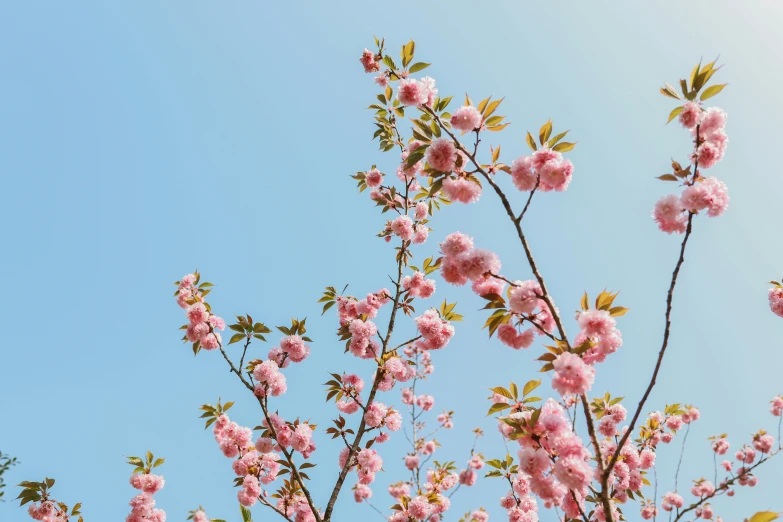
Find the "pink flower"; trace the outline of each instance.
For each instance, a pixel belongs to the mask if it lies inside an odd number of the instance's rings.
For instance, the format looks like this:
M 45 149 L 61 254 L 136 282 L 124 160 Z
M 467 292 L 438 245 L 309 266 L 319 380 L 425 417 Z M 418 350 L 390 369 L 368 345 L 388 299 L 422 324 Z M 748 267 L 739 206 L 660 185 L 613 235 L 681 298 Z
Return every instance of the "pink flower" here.
M 695 161 L 698 161 L 698 166 L 705 169 L 710 168 L 720 161 L 722 159 L 724 152 L 718 146 L 711 142 L 707 141 L 700 145 L 696 151 L 694 158 Z
M 405 215 L 401 215 L 391 222 L 391 231 L 402 239 L 406 241 L 410 240 L 414 234 L 414 229 L 413 222 L 409 216 Z
M 687 216 L 683 212 L 684 208 L 679 197 L 673 194 L 662 197 L 655 205 L 652 216 L 658 225 L 659 229 L 670 234 L 675 233 L 684 233 L 686 228 Z
M 382 184 L 383 178 L 383 174 L 379 171 L 377 169 L 373 168 L 365 174 L 365 182 L 368 187 L 372 188 L 376 188 Z
M 499 273 L 501 266 L 500 260 L 495 253 L 481 249 L 475 249 L 469 253 L 459 256 L 459 264 L 460 270 L 468 279 L 473 280 L 479 279 L 489 272 L 495 274 Z
M 419 395 L 416 400 L 416 404 L 420 407 L 425 411 L 431 410 L 434 405 L 434 397 L 427 395 Z
M 538 305 L 539 296 L 543 294 L 540 286 L 535 280 L 528 280 L 526 281 L 515 281 L 509 293 L 509 305 L 512 311 L 521 314 L 529 314 L 533 312 Z
M 533 158 L 529 156 L 523 156 L 513 160 L 511 167 L 511 173 L 512 181 L 516 188 L 521 191 L 530 191 L 536 186 L 538 179 L 537 175 L 533 171 Z
M 480 510 L 476 510 L 471 513 L 471 522 L 487 522 L 489 519 L 489 514 L 482 509 Z
M 772 436 L 768 434 L 760 434 L 754 435 L 753 442 L 753 447 L 762 453 L 769 453 L 772 448 L 774 444 L 774 440 Z
M 480 128 L 482 123 L 482 114 L 474 106 L 463 106 L 454 111 L 451 119 L 451 123 L 453 127 L 463 132 L 469 132 Z
M 421 244 L 425 243 L 428 237 L 429 229 L 426 225 L 418 224 L 415 227 L 414 235 L 412 241 L 415 244 Z
M 715 134 L 723 131 L 726 124 L 727 114 L 721 109 L 717 107 L 710 107 L 705 110 L 701 118 L 699 131 L 701 136 L 708 140 L 712 141 L 711 139 Z
M 686 188 L 683 193 L 681 200 L 684 208 L 692 212 L 696 212 L 704 209 L 708 209 L 708 216 L 713 217 L 718 216 L 724 212 L 728 206 L 729 200 L 726 184 L 714 177 L 705 178 L 704 182 L 695 184 Z
M 353 489 L 355 502 L 360 503 L 365 499 L 368 499 L 372 497 L 372 490 L 368 486 L 361 484 L 357 484 Z
M 702 112 L 698 103 L 692 102 L 685 104 L 679 116 L 679 122 L 687 129 L 694 129 L 699 122 Z
M 658 514 L 658 508 L 653 504 L 646 504 L 641 510 L 641 514 L 642 518 L 646 520 L 650 520 Z
M 397 98 L 402 104 L 408 106 L 431 105 L 437 95 L 437 90 L 434 86 L 435 82 L 431 77 L 425 77 L 420 80 L 410 79 L 402 79 L 399 84 Z
M 400 413 L 392 409 L 387 415 L 384 422 L 385 427 L 391 431 L 398 431 L 402 426 L 402 418 Z
M 459 483 L 463 485 L 470 486 L 474 485 L 477 479 L 477 475 L 474 470 L 464 470 L 460 471 L 459 476 Z
M 609 334 L 616 324 L 616 321 L 611 316 L 609 312 L 605 310 L 588 310 L 580 313 L 577 319 L 579 326 L 587 337 L 601 337 Z
M 672 511 L 673 507 L 678 509 L 682 507 L 684 503 L 683 498 L 678 494 L 673 492 L 669 492 L 664 495 L 662 504 L 662 508 L 666 511 Z
M 385 416 L 389 409 L 382 403 L 378 402 L 373 402 L 367 410 L 364 416 L 364 421 L 369 427 L 374 428 L 381 425 Z
M 508 324 L 503 324 L 497 328 L 497 334 L 500 341 L 504 344 L 514 349 L 526 348 L 530 347 L 534 339 L 535 333 L 532 329 L 528 329 L 521 333 L 518 333 L 515 326 Z
M 780 417 L 783 413 L 783 396 L 780 395 L 773 398 L 770 402 L 772 405 L 770 409 L 771 414 Z
M 404 461 L 405 459 L 405 467 L 410 470 L 413 470 L 417 468 L 419 464 L 419 457 L 416 455 L 406 455 Z
M 719 438 L 712 443 L 712 448 L 715 453 L 719 455 L 723 455 L 727 452 L 730 447 L 729 442 L 724 438 Z
M 375 83 L 381 87 L 386 87 L 388 83 L 388 79 L 386 75 L 382 73 L 378 75 L 373 79 Z
M 783 287 L 776 287 L 770 289 L 768 293 L 769 306 L 772 312 L 780 317 L 783 317 Z M 775 411 L 783 412 L 783 400 L 781 400 L 780 406 L 773 408 L 773 415 L 780 416 L 780 413 L 775 414 Z
M 430 506 L 427 498 L 422 496 L 418 496 L 411 500 L 408 505 L 408 511 L 410 515 L 414 518 L 418 520 L 425 520 L 430 513 Z
M 487 276 L 476 279 L 470 288 L 479 296 L 484 296 L 492 294 L 497 295 L 502 295 L 506 284 L 503 280 L 490 276 Z
M 201 346 L 206 350 L 211 350 L 216 349 L 220 345 L 221 339 L 220 334 L 216 332 L 206 335 L 201 341 Z
M 552 190 L 560 192 L 565 191 L 570 183 L 573 171 L 573 164 L 568 160 L 550 161 L 545 163 L 538 171 L 540 182 L 539 188 L 544 192 L 552 191 Z
M 455 232 L 448 235 L 442 243 L 440 243 L 441 252 L 447 257 L 455 257 L 460 254 L 468 252 L 473 249 L 473 242 L 472 238 L 460 232 Z
M 468 204 L 478 201 L 482 192 L 481 186 L 469 179 L 463 178 L 447 178 L 443 180 L 442 189 L 444 194 L 453 202 L 458 202 Z
M 415 220 L 422 220 L 426 218 L 428 214 L 428 204 L 421 202 L 416 205 L 415 210 Z
M 457 150 L 453 142 L 447 138 L 439 138 L 432 142 L 425 154 L 428 165 L 435 170 L 442 172 L 451 172 L 454 168 L 457 157 Z
M 572 456 L 571 457 L 559 458 L 556 463 L 554 469 L 555 474 L 559 481 L 571 489 L 579 491 L 586 487 L 592 479 L 593 471 L 589 464 L 583 458 Z
M 360 59 L 360 61 L 364 68 L 365 73 L 369 73 L 378 72 L 380 68 L 379 63 L 375 59 L 374 53 L 373 53 L 367 49 L 365 49 Z
M 564 352 L 553 362 L 554 370 L 552 381 L 552 387 L 562 395 L 572 394 L 577 395 L 582 395 L 591 388 L 595 378 L 595 369 L 587 364 L 578 356 L 568 352 Z
M 206 309 L 205 305 L 201 302 L 197 302 L 187 308 L 186 314 L 191 324 L 197 324 L 206 322 L 209 316 L 209 313 Z

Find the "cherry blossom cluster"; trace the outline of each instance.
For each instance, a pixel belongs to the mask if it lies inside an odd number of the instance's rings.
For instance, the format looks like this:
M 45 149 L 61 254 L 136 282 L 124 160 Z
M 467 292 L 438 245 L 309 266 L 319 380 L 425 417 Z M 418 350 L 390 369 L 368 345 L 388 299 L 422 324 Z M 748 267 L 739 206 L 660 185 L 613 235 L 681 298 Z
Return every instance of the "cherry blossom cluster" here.
M 200 274 L 186 274 L 181 281 L 175 283 L 178 287 L 175 296 L 180 307 L 185 309 L 189 324 L 182 328 L 186 329 L 185 339 L 194 344 L 194 353 L 201 348 L 207 350 L 213 350 L 219 347 L 223 341 L 217 330 L 225 330 L 226 324 L 223 319 L 211 313 L 211 309 L 204 299 L 212 285 L 208 283 L 199 284 Z
M 149 473 L 136 473 L 131 476 L 130 481 L 131 486 L 141 491 L 141 493 L 132 498 L 130 502 L 131 510 L 130 514 L 126 517 L 126 522 L 166 522 L 166 515 L 165 511 L 155 508 L 155 502 L 153 495 L 162 489 L 165 483 L 163 477 Z
M 540 498 L 548 508 L 555 506 L 561 507 L 569 518 L 580 518 L 579 510 L 587 493 L 593 474 L 591 463 L 592 453 L 585 446 L 581 438 L 573 432 L 571 423 L 563 406 L 552 399 L 548 399 L 540 410 L 529 408 L 522 402 L 512 406 L 512 413 L 506 417 L 502 417 L 498 427 L 504 437 L 516 439 L 520 446 L 518 471 L 514 479 L 512 491 L 501 500 L 501 505 L 508 510 L 509 521 L 530 520 L 528 513 L 537 511 L 537 504 L 530 492 Z
M 561 192 L 566 190 L 572 179 L 573 165 L 569 160 L 563 158 L 562 154 L 545 146 L 529 156 L 523 156 L 516 159 L 512 162 L 510 173 L 513 185 L 520 191 L 527 191 L 538 190 L 544 192 L 554 191 Z
M 215 418 L 213 433 L 216 440 L 225 457 L 235 459 L 232 464 L 233 471 L 241 480 L 241 488 L 237 495 L 239 502 L 244 506 L 249 507 L 254 505 L 262 494 L 262 485 L 267 485 L 275 481 L 281 469 L 279 461 L 281 457 L 273 450 L 281 448 L 272 438 L 262 436 L 253 444 L 252 440 L 253 434 L 250 428 L 240 426 L 229 418 L 227 414 L 223 413 Z M 287 428 L 287 431 L 281 427 L 277 430 L 278 440 L 284 440 L 290 444 L 293 438 L 290 428 L 278 419 L 274 419 Z M 300 436 L 298 447 L 307 447 L 310 439 L 306 436 Z
M 783 317 L 783 285 L 775 281 L 773 283 L 775 286 L 769 290 L 768 294 L 769 306 L 772 312 L 779 317 Z
M 669 233 L 682 233 L 686 231 L 689 215 L 703 211 L 710 217 L 720 216 L 727 208 L 729 203 L 728 190 L 724 182 L 715 177 L 704 177 L 699 170 L 711 168 L 723 158 L 728 142 L 725 131 L 726 113 L 717 107 L 703 109 L 698 102 L 690 102 L 685 105 L 679 117 L 680 123 L 694 135 L 694 151 L 691 157 L 694 168 L 692 175 L 689 167 L 684 170 L 678 163 L 673 162 L 674 173 L 662 176 L 660 178 L 675 181 L 682 180 L 685 188 L 680 195 L 672 194 L 663 197 L 655 205 L 652 215 L 660 230 Z

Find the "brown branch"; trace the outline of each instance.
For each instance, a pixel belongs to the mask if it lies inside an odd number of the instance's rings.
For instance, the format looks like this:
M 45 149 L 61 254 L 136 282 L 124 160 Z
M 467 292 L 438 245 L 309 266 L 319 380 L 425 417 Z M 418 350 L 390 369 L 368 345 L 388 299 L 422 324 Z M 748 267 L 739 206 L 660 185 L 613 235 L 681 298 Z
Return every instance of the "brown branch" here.
M 713 498 L 724 495 L 729 491 L 729 487 L 742 477 L 739 475 L 730 479 L 721 487 L 716 487 L 716 490 L 710 495 L 704 496 L 697 502 L 682 511 L 678 512 L 674 522 L 678 521 L 687 513 L 696 509 L 704 503 Z M 746 471 L 742 476 L 743 477 L 748 475 L 753 470 L 779 453 L 782 450 L 778 449 L 776 452 L 771 453 L 749 468 Z
M 305 484 L 296 466 L 293 461 L 292 454 L 282 444 L 277 443 L 290 467 L 293 478 L 297 481 L 315 517 L 317 522 L 323 522 L 316 509 L 310 493 Z M 277 442 L 278 437 L 267 411 L 267 407 L 262 398 L 255 395 L 254 388 L 244 377 L 241 372 L 235 367 L 233 363 L 227 355 L 221 343 L 219 343 L 219 348 L 221 353 L 228 364 L 232 372 L 236 374 L 244 385 L 254 394 L 260 405 L 269 429 L 275 441 Z
M 688 240 L 692 232 L 692 226 L 694 213 L 689 212 L 686 230 L 681 246 L 679 257 L 673 272 L 667 296 L 665 318 L 665 326 L 662 344 L 651 379 L 642 397 L 639 402 L 628 429 L 619 442 L 615 451 L 604 472 L 605 476 L 609 474 L 619 458 L 620 453 L 624 445 L 632 433 L 641 414 L 643 408 L 651 392 L 655 385 L 669 341 L 671 326 L 671 315 L 674 290 L 676 285 L 679 272 L 684 261 L 684 256 Z
M 440 118 L 431 108 L 423 108 L 431 115 L 441 128 L 445 132 L 450 136 L 457 148 L 467 155 L 476 168 L 497 194 L 509 218 L 513 223 L 531 269 L 541 289 L 542 294 L 541 298 L 546 304 L 556 324 L 561 339 L 569 350 L 570 345 L 559 314 L 555 308 L 543 278 L 536 263 L 531 250 L 521 226 L 522 213 L 518 219 L 506 195 L 494 180 L 478 162 L 475 155 L 470 154 L 452 132 L 445 126 Z M 606 489 L 606 481 L 608 474 L 605 470 L 597 437 L 588 403 L 587 396 L 581 395 L 589 435 L 597 458 L 599 472 L 602 478 L 602 490 L 601 498 L 608 522 L 613 522 L 611 514 L 611 507 Z M 531 193 L 528 203 L 533 198 Z
M 323 522 L 329 521 L 335 504 L 350 468 L 352 458 L 357 452 L 363 436 L 366 431 L 366 424 L 363 415 L 344 466 L 339 475 L 329 500 L 323 516 Z M 397 278 L 395 282 L 396 291 L 386 336 L 382 340 L 382 352 L 378 361 L 382 361 L 385 354 L 394 329 L 396 316 L 402 291 L 401 284 L 405 253 L 408 243 L 403 239 L 397 263 Z M 382 372 L 378 371 L 374 380 L 366 405 L 365 410 L 371 406 L 373 402 L 382 378 Z M 407 182 L 404 201 L 407 213 L 410 182 Z

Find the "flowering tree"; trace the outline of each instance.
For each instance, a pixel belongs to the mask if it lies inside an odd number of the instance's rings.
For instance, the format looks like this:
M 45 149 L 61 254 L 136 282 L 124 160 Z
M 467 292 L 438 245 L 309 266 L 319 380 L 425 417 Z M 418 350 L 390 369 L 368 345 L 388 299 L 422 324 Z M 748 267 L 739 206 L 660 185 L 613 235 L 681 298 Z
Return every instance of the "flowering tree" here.
M 731 449 L 725 434 L 711 438 L 715 468 L 694 479 L 688 491 L 680 491 L 676 475 L 673 488 L 661 496 L 650 480 L 662 444 L 668 444 L 700 418 L 699 409 L 686 404 L 647 405 L 668 349 L 675 289 L 689 239 L 700 216 L 718 217 L 730 203 L 725 183 L 704 173 L 719 163 L 727 149 L 726 115 L 721 109 L 703 105 L 726 86 L 709 82 L 719 69 L 715 62 L 697 65 L 678 90 L 666 83 L 660 92 L 679 103 L 668 115 L 690 133 L 693 152 L 658 179 L 675 183 L 677 190 L 656 202 L 651 216 L 663 232 L 683 236 L 666 296 L 664 337 L 646 389 L 638 403 L 627 409 L 619 396 L 590 393 L 600 365 L 623 345 L 618 322 L 629 310 L 615 303 L 618 294 L 602 290 L 593 300 L 585 292 L 575 318 L 576 335 L 569 335 L 524 231 L 524 218 L 537 192 L 565 192 L 573 177 L 574 165 L 562 155 L 576 147 L 548 121 L 526 139 L 530 152 L 504 164 L 500 147 L 481 148 L 486 133 L 502 131 L 508 124 L 497 112 L 503 100 L 485 99 L 476 104 L 468 97 L 450 113 L 451 97 L 439 96 L 432 77 L 413 77 L 430 64 L 414 61 L 414 42 L 402 46 L 399 66 L 386 50 L 384 40 L 375 40 L 376 50 L 363 52 L 361 63 L 381 90 L 373 104 L 375 132 L 381 151 L 401 154 L 395 174 L 388 176 L 375 166 L 352 176 L 381 212 L 391 216 L 377 235 L 393 245 L 391 285 L 352 296 L 327 286 L 321 299 L 323 313 L 336 310 L 337 337 L 347 355 L 367 361 L 363 375 L 329 369 L 324 394 L 336 411 L 326 428 L 301 419 L 314 412 L 278 412 L 274 399 L 289 391 L 285 368 L 306 363 L 312 342 L 304 318 L 272 329 L 246 313 L 230 325 L 214 312 L 207 299 L 213 287 L 197 271 L 176 282 L 175 300 L 185 311 L 184 339 L 195 354 L 216 351 L 259 408 L 259 425 L 251 429 L 228 418 L 232 402 L 201 405 L 202 417 L 235 473 L 243 520 L 248 521 L 256 504 L 290 522 L 323 522 L 335 520 L 335 502 L 345 490 L 392 522 L 443 521 L 454 493 L 475 483 L 480 469 L 488 479 L 499 479 L 502 509 L 510 522 L 537 522 L 540 504 L 568 520 L 611 522 L 635 515 L 654 520 L 662 508 L 671 519 L 696 518 L 719 521 L 712 503 L 758 481 L 753 470 L 781 452 L 779 420 L 777 438 L 760 429 L 729 460 L 717 461 Z M 551 377 L 551 393 L 540 379 L 493 388 L 488 413 L 497 416 L 497 436 L 487 451 L 496 458 L 485 459 L 476 449 L 483 432 L 475 430 L 475 442 L 457 462 L 432 460 L 439 446 L 435 434 L 452 426 L 453 411 L 434 412 L 435 398 L 424 387 L 438 351 L 445 349 L 455 335 L 454 323 L 462 320 L 453 303 L 435 304 L 436 273 L 448 284 L 469 287 L 486 309 L 488 334 L 512 349 L 540 349 L 541 371 Z M 443 204 L 477 202 L 486 186 L 498 196 L 533 275 L 527 280 L 502 273 L 498 255 L 477 247 L 473 238 L 454 231 L 436 248 L 426 245 L 431 223 Z M 152 472 L 164 462 L 150 454 L 128 458 L 134 469 L 129 484 L 140 492 L 131 500 L 127 522 L 164 522 L 166 513 L 155 507 L 153 495 L 165 485 L 162 477 Z M 35 520 L 59 522 L 79 516 L 80 504 L 71 508 L 51 497 L 52 478 L 39 482 L 23 482 L 19 497 Z M 391 479 L 389 502 L 372 502 L 374 482 L 383 465 L 383 444 L 402 430 L 411 448 L 402 457 L 409 474 Z M 326 498 L 315 498 L 308 473 L 315 460 L 319 432 L 343 443 L 341 451 L 320 461 L 337 468 Z M 248 347 L 274 336 L 275 344 L 263 359 L 248 357 Z M 783 286 L 776 281 L 768 296 L 772 310 L 783 317 Z M 490 513 L 477 505 L 460 522 L 487 522 Z M 783 419 L 783 396 L 772 399 L 771 414 Z M 778 516 L 764 511 L 753 516 L 753 522 L 769 522 Z M 187 519 L 199 522 L 210 520 L 200 506 Z M 395 387 L 399 390 L 399 407 L 391 404 Z M 414 254 L 425 259 L 414 265 Z M 387 276 L 379 273 L 379 288 Z

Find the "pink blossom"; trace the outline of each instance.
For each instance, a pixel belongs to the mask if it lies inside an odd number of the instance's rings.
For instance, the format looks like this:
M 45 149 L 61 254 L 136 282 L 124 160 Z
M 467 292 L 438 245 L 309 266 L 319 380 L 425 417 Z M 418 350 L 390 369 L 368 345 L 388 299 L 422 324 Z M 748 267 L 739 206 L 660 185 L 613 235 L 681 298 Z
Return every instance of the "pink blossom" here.
M 405 215 L 401 215 L 394 219 L 391 224 L 391 229 L 394 234 L 406 241 L 410 240 L 414 234 L 414 227 L 413 222 L 409 216 Z
M 462 106 L 455 110 L 451 118 L 451 125 L 455 128 L 463 132 L 468 132 L 481 128 L 483 116 L 474 106 Z
M 481 249 L 475 249 L 470 252 L 459 257 L 459 262 L 460 270 L 465 276 L 471 280 L 479 279 L 488 273 L 498 274 L 501 267 L 501 262 L 495 253 Z
M 380 426 L 388 410 L 388 409 L 383 403 L 377 402 L 373 402 L 367 409 L 364 416 L 364 420 L 367 425 L 372 428 Z
M 769 306 L 772 312 L 778 316 L 783 318 L 783 287 L 778 286 L 769 290 L 768 294 Z M 781 405 L 773 408 L 773 415 L 780 416 L 780 413 L 775 414 L 775 410 L 779 412 L 783 411 L 783 398 L 780 403 Z
M 708 141 L 706 141 L 700 145 L 697 149 L 694 157 L 694 161 L 698 161 L 699 168 L 707 169 L 712 167 L 722 159 L 724 153 L 723 150 L 713 143 Z
M 416 469 L 419 465 L 419 457 L 416 455 L 406 455 L 404 461 L 405 459 L 405 467 L 410 470 L 412 470 Z
M 603 336 L 608 335 L 617 323 L 607 310 L 588 310 L 580 313 L 577 319 L 579 326 L 585 333 L 588 337 Z
M 533 312 L 538 304 L 539 296 L 543 294 L 540 286 L 535 280 L 528 280 L 526 281 L 515 281 L 509 293 L 509 305 L 512 311 L 521 314 L 529 314 Z
M 379 63 L 375 60 L 375 56 L 372 52 L 367 49 L 365 49 L 360 59 L 360 61 L 364 68 L 365 73 L 369 73 L 378 72 L 380 68 Z
M 553 190 L 559 192 L 565 191 L 570 183 L 573 171 L 573 164 L 568 160 L 552 161 L 547 162 L 538 170 L 538 174 L 540 181 L 539 187 L 541 191 L 546 192 Z
M 678 196 L 672 194 L 663 197 L 655 204 L 652 215 L 660 230 L 669 234 L 676 233 L 684 233 L 686 228 L 687 216 L 683 212 L 684 208 L 680 199 Z
M 506 284 L 503 280 L 490 276 L 485 276 L 475 280 L 472 285 L 471 288 L 473 292 L 480 296 L 484 296 L 492 294 L 495 295 L 501 295 L 505 288 Z
M 719 438 L 712 442 L 712 448 L 715 453 L 719 455 L 723 455 L 727 452 L 730 447 L 729 442 L 724 438 Z
M 367 486 L 362 484 L 358 484 L 353 488 L 354 496 L 354 500 L 358 503 L 362 502 L 364 499 L 368 499 L 372 497 L 372 490 Z
M 434 405 L 434 397 L 427 395 L 419 395 L 416 400 L 416 404 L 425 411 L 431 410 Z
M 774 444 L 774 439 L 771 435 L 767 434 L 758 434 L 754 435 L 753 442 L 753 447 L 757 450 L 762 453 L 769 453 L 772 448 Z
M 699 128 L 700 135 L 708 140 L 717 133 L 723 131 L 726 124 L 727 115 L 723 110 L 717 107 L 709 107 L 702 115 Z
M 775 416 L 781 416 L 783 413 L 783 396 L 779 396 L 774 397 L 771 402 L 770 400 L 771 405 L 770 412 Z
M 587 364 L 578 356 L 568 352 L 564 352 L 553 362 L 554 370 L 552 381 L 552 387 L 562 395 L 572 394 L 577 395 L 582 395 L 591 388 L 595 377 L 595 369 Z
M 460 232 L 455 232 L 448 235 L 442 243 L 440 243 L 440 249 L 444 256 L 449 257 L 455 257 L 459 255 L 470 251 L 474 248 L 472 238 Z
M 399 83 L 397 98 L 403 105 L 409 106 L 430 105 L 437 94 L 437 90 L 434 86 L 434 80 L 429 77 L 425 77 L 420 80 L 410 79 L 402 79 Z
M 412 241 L 415 244 L 421 244 L 425 243 L 428 237 L 429 232 L 429 228 L 426 226 L 418 223 L 415 227 L 415 232 Z
M 463 178 L 447 178 L 443 180 L 442 189 L 444 194 L 453 202 L 458 202 L 466 204 L 474 203 L 480 198 L 482 191 L 481 186 L 469 179 Z
M 422 220 L 426 218 L 428 214 L 428 204 L 421 202 L 416 205 L 415 210 L 415 220 Z
M 514 325 L 508 324 L 503 324 L 498 327 L 497 334 L 500 341 L 507 346 L 515 349 L 526 348 L 530 347 L 534 339 L 535 333 L 532 328 L 519 333 Z
M 538 179 L 537 175 L 533 171 L 533 158 L 529 156 L 523 156 L 513 160 L 511 167 L 511 173 L 512 181 L 516 188 L 521 191 L 529 191 L 536 187 Z
M 187 308 L 186 314 L 191 324 L 195 324 L 202 323 L 206 322 L 209 316 L 209 313 L 203 303 L 197 302 Z
M 451 172 L 454 168 L 457 157 L 457 150 L 453 142 L 447 138 L 439 138 L 432 142 L 425 154 L 426 159 L 429 166 L 434 169 L 441 172 Z
M 695 102 L 691 102 L 684 105 L 683 109 L 679 116 L 679 122 L 688 130 L 695 128 L 701 118 L 702 113 L 700 105 Z
M 683 498 L 679 494 L 672 492 L 667 492 L 663 497 L 662 508 L 666 511 L 672 511 L 672 509 L 677 508 L 677 509 L 681 508 L 684 504 Z
M 373 168 L 365 174 L 365 182 L 369 188 L 374 188 L 380 186 L 383 180 L 383 174 L 377 169 Z
M 472 470 L 467 469 L 460 471 L 459 476 L 459 483 L 466 486 L 471 486 L 475 484 L 477 478 L 477 474 Z

